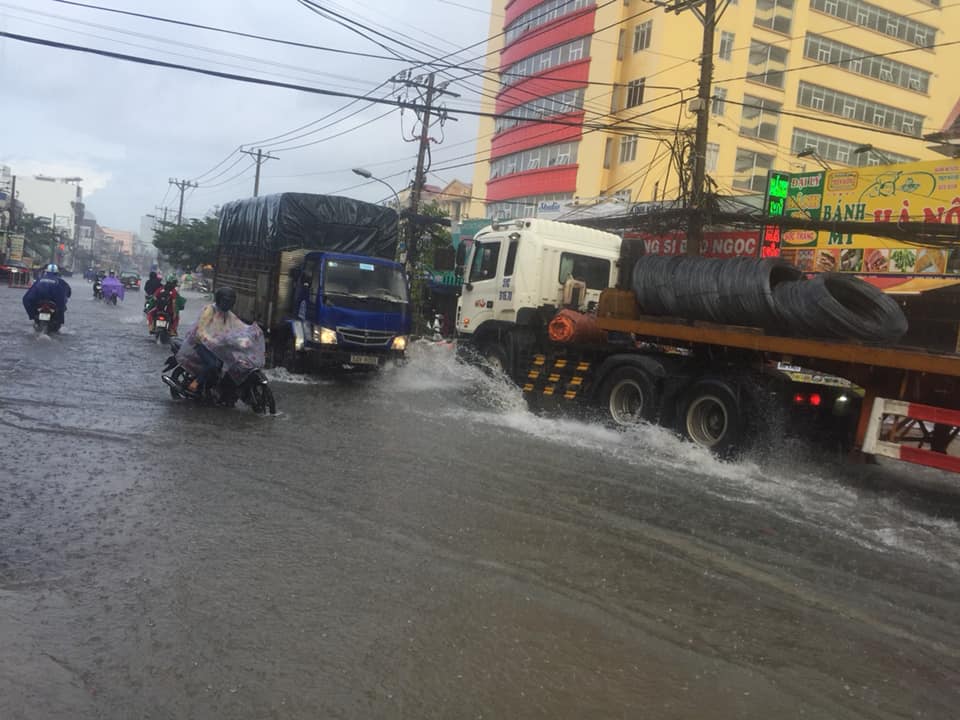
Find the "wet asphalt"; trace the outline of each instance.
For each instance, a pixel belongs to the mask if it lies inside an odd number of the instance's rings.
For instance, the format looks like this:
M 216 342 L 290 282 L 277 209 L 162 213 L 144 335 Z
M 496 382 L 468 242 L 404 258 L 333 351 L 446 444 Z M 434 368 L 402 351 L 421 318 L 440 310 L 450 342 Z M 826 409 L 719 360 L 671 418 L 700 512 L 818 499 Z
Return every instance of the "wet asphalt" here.
M 765 459 L 723 464 L 655 427 L 622 433 L 582 419 L 532 416 L 515 388 L 455 362 L 445 346 L 417 344 L 407 366 L 362 379 L 312 379 L 269 370 L 280 413 L 272 418 L 172 401 L 158 377 L 167 352 L 147 336 L 138 292 L 116 309 L 91 301 L 89 284 L 76 280 L 64 331 L 51 338 L 37 338 L 20 305 L 21 291 L 0 287 L 0 720 L 116 718 L 954 718 L 960 715 L 960 491 L 957 479 L 907 466 L 848 467 L 788 442 Z M 189 293 L 185 321 L 197 316 L 204 299 Z

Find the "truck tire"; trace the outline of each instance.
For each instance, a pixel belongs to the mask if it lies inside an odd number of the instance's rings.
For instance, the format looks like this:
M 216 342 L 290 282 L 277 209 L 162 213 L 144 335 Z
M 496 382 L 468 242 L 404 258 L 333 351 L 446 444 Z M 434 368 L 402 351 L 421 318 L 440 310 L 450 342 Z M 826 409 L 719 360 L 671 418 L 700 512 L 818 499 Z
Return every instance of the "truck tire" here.
M 734 386 L 722 379 L 708 379 L 698 381 L 684 396 L 678 418 L 681 432 L 684 437 L 705 448 L 722 458 L 733 458 L 743 452 L 746 440 L 745 421 L 741 404 Z
M 481 348 L 480 353 L 487 366 L 496 374 L 510 374 L 510 369 L 508 365 L 508 354 L 506 349 L 497 341 L 492 341 L 484 344 Z
M 602 405 L 607 410 L 613 423 L 619 426 L 631 426 L 643 422 L 650 422 L 656 419 L 659 402 L 653 379 L 644 369 L 634 366 L 625 366 L 615 369 L 604 382 L 600 397 Z

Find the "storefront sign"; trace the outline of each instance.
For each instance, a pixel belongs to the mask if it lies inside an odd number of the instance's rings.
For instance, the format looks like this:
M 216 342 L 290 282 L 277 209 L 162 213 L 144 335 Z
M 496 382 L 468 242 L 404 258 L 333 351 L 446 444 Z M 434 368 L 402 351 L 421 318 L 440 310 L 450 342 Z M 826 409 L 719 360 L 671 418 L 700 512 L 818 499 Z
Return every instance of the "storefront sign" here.
M 956 224 L 960 232 L 960 160 L 934 160 L 913 163 L 831 171 L 792 176 L 787 206 L 790 216 L 806 215 L 813 219 L 886 223 L 913 222 Z M 915 246 L 876 236 L 834 232 L 790 231 L 784 234 L 782 256 L 807 271 L 821 272 L 838 271 L 875 274 L 960 274 L 960 249 Z M 803 178 L 822 175 L 819 208 L 815 199 L 817 195 Z

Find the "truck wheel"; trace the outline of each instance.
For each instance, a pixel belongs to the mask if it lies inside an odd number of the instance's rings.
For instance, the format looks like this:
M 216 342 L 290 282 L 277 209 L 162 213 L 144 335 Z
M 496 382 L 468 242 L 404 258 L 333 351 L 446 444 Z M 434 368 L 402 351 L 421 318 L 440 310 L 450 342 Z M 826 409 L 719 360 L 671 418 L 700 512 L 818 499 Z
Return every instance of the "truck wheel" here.
M 601 397 L 603 404 L 607 409 L 613 422 L 621 426 L 631 426 L 645 421 L 649 422 L 655 418 L 658 403 L 654 384 L 647 372 L 637 367 L 627 366 L 613 371 L 604 383 Z
M 497 374 L 509 374 L 508 369 L 507 350 L 498 342 L 491 342 L 483 346 L 481 350 L 481 355 L 488 366 Z
M 680 416 L 681 430 L 685 437 L 721 457 L 730 458 L 742 452 L 745 439 L 745 424 L 740 403 L 735 392 L 728 383 L 720 380 L 709 380 L 696 383 L 686 395 Z

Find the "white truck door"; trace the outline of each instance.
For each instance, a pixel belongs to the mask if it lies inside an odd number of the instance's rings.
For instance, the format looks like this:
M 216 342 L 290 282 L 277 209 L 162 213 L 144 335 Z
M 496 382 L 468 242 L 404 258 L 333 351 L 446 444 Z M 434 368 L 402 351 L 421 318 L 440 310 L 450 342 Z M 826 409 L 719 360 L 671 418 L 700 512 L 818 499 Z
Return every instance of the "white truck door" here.
M 502 238 L 486 238 L 475 241 L 471 260 L 461 293 L 460 305 L 461 311 L 458 318 L 458 330 L 463 333 L 470 334 L 485 321 L 493 318 L 499 291 L 498 272 L 501 258 Z

